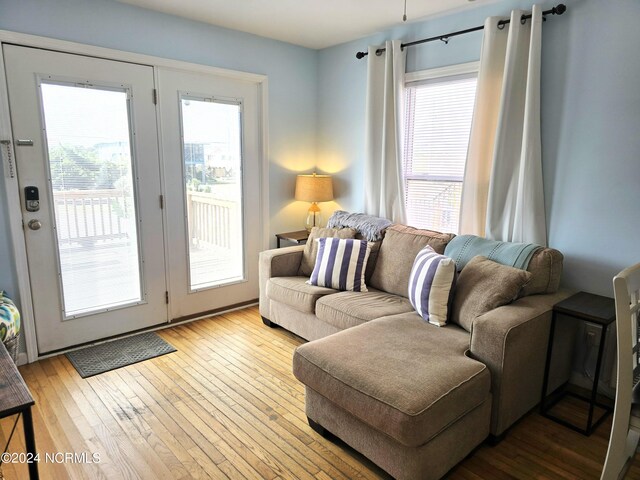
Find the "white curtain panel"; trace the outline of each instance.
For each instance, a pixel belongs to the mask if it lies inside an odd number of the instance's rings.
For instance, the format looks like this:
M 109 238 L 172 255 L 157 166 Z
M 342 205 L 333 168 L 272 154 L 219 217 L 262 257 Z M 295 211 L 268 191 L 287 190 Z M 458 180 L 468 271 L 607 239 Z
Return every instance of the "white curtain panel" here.
M 368 67 L 366 100 L 365 175 L 365 213 L 390 219 L 395 222 L 406 223 L 402 169 L 403 115 L 403 96 L 406 52 L 401 50 L 401 42 L 396 40 L 385 42 L 386 51 L 379 57 L 375 52 L 380 47 L 370 46 L 368 50 Z
M 531 19 L 522 24 L 520 18 L 525 12 L 518 10 L 512 11 L 510 24 L 498 29 L 498 17 L 488 17 L 485 25 L 475 105 L 462 196 L 460 232 L 504 241 L 529 242 L 547 246 L 542 169 L 540 126 L 540 76 L 542 9 L 534 4 Z

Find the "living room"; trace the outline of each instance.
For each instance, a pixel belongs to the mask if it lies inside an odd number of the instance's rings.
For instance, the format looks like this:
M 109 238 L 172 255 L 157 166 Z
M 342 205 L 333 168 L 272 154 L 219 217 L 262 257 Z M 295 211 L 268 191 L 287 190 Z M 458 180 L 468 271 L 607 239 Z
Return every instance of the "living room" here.
M 292 373 L 294 350 L 310 339 L 289 328 L 266 328 L 257 307 L 260 286 L 259 252 L 276 249 L 277 234 L 304 230 L 309 201 L 295 199 L 298 175 L 331 175 L 331 200 L 320 202 L 323 226 L 334 211 L 362 212 L 398 220 L 368 208 L 365 197 L 380 193 L 367 183 L 369 140 L 368 70 L 374 55 L 356 58 L 356 53 L 384 47 L 386 41 L 436 40 L 404 48 L 407 87 L 429 85 L 445 69 L 478 79 L 485 31 L 450 34 L 485 24 L 489 17 L 509 18 L 515 9 L 530 14 L 533 3 L 521 0 L 434 2 L 337 2 L 333 5 L 272 5 L 270 17 L 245 2 L 179 2 L 140 0 L 0 0 L 0 24 L 4 70 L 0 95 L 0 134 L 4 177 L 0 185 L 0 287 L 14 302 L 23 320 L 16 359 L 35 402 L 33 419 L 38 452 L 100 453 L 101 462 L 37 462 L 43 478 L 89 477 L 200 478 L 386 478 L 385 466 L 338 434 L 324 439 L 307 424 L 304 385 Z M 560 290 L 614 298 L 612 278 L 638 261 L 633 207 L 640 201 L 637 185 L 640 61 L 637 56 L 639 5 L 633 1 L 566 0 L 563 14 L 548 13 L 542 23 L 539 72 L 541 191 L 546 241 L 540 243 L 563 254 Z M 105 72 L 100 80 L 132 106 L 127 118 L 140 146 L 138 157 L 156 159 L 128 172 L 134 195 L 129 201 L 103 197 L 96 211 L 137 201 L 139 249 L 120 247 L 117 256 L 129 259 L 127 274 L 109 278 L 105 285 L 125 290 L 130 281 L 142 292 L 128 318 L 123 308 L 105 308 L 92 320 L 85 304 L 102 292 L 102 286 L 79 275 L 58 289 L 60 270 L 53 232 L 44 216 L 51 188 L 57 188 L 55 172 L 45 172 L 42 119 L 41 114 L 64 112 L 62 101 L 47 103 L 47 95 L 94 71 Z M 599 478 L 607 451 L 612 414 L 587 437 L 538 414 L 539 394 L 493 447 L 483 442 L 450 469 L 449 478 Z M 212 169 L 216 188 L 232 189 L 234 168 L 242 173 L 241 209 L 229 209 L 233 234 L 219 241 L 241 261 L 218 265 L 219 277 L 210 277 L 209 259 L 200 260 L 193 250 L 196 226 L 182 224 L 195 207 L 185 207 L 185 182 L 175 180 L 188 176 L 188 205 L 208 202 L 207 173 L 185 154 L 187 144 L 196 146 L 205 135 L 198 126 L 224 117 L 234 148 L 252 163 L 235 168 L 230 154 Z M 132 332 L 159 329 L 158 334 L 178 352 L 83 379 L 64 355 L 68 350 Z M 555 350 L 566 362 L 564 374 L 578 387 L 590 389 L 596 367 L 597 342 L 606 336 L 580 325 L 565 335 L 572 344 Z M 598 390 L 612 402 L 615 395 L 615 330 L 609 329 Z M 96 262 L 107 242 L 118 243 L 116 230 L 112 238 L 73 243 L 76 266 Z M 4 478 L 27 478 L 26 463 L 2 463 Z M 221 106 L 214 116 L 187 118 L 188 109 L 209 104 Z M 25 436 L 18 426 L 7 452 L 25 452 Z M 2 418 L 0 441 L 8 441 L 16 418 Z M 71 237 L 88 231 L 74 225 L 75 212 L 63 223 Z M 96 157 L 120 155 L 107 141 L 94 142 L 103 149 Z M 61 114 L 59 124 L 76 132 L 83 127 Z M 145 85 L 156 92 L 156 102 L 142 102 Z M 95 170 L 96 190 L 106 190 L 102 170 Z M 118 81 L 118 65 L 136 65 L 121 74 L 132 80 Z M 102 221 L 101 232 L 113 217 L 131 219 L 119 211 Z M 27 196 L 27 186 L 40 188 L 40 198 Z M 41 107 L 29 84 L 41 86 Z M 582 419 L 572 402 L 564 413 Z M 202 207 L 200 222 L 218 206 Z M 39 202 L 42 212 L 27 210 L 28 202 Z M 558 3 L 544 1 L 541 11 L 552 10 Z M 88 79 L 79 91 L 96 91 Z M 64 200 L 65 214 L 78 200 Z M 218 154 L 206 148 L 192 157 Z M 531 371 L 544 370 L 544 357 Z

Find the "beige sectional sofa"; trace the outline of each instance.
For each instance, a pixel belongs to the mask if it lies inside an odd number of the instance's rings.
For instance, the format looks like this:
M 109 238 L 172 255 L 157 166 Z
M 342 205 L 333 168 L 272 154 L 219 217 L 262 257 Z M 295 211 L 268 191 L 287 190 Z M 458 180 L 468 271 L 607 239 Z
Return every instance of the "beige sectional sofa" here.
M 283 327 L 311 342 L 297 348 L 293 362 L 293 372 L 306 387 L 306 411 L 310 425 L 320 432 L 331 432 L 395 477 L 401 479 L 440 478 L 489 436 L 499 437 L 516 421 L 539 402 L 552 307 L 569 294 L 558 291 L 562 266 L 562 255 L 556 250 L 540 247 L 529 262 L 531 278 L 518 299 L 475 318 L 469 331 L 455 324 L 439 327 L 427 323 L 414 310 L 407 297 L 409 274 L 416 254 L 427 244 L 441 254 L 454 236 L 394 225 L 371 255 L 367 272 L 368 292 L 343 292 L 307 284 L 308 276 L 299 274 L 304 247 L 298 246 L 262 252 L 260 256 L 260 312 L 266 325 Z

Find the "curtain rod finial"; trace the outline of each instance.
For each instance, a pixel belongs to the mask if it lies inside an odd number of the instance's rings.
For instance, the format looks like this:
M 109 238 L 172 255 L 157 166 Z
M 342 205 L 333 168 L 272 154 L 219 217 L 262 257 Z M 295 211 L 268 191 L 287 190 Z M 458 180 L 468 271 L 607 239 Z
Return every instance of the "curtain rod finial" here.
M 555 7 L 553 7 L 553 13 L 557 15 L 561 15 L 566 12 L 566 8 L 567 9 L 565 4 L 559 4 Z
M 367 54 L 368 53 L 362 52 L 357 52 L 356 54 L 356 58 L 359 59 L 360 59 L 364 58 Z

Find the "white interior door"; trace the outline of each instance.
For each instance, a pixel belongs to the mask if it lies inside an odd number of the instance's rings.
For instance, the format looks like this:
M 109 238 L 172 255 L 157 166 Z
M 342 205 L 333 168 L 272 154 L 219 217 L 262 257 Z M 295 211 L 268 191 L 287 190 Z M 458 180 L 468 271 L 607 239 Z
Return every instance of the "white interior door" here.
M 167 322 L 166 289 L 162 213 L 160 203 L 161 186 L 156 114 L 153 102 L 154 75 L 152 67 L 10 45 L 3 45 L 19 184 L 23 194 L 21 199 L 39 354 Z M 35 188 L 39 194 L 38 211 L 25 197 L 35 194 Z
M 159 68 L 158 78 L 162 131 L 162 147 L 166 181 L 167 231 L 169 269 L 170 317 L 174 320 L 253 300 L 258 297 L 258 255 L 262 239 L 262 223 L 260 203 L 260 169 L 261 165 L 259 132 L 258 85 L 252 82 L 174 69 Z

